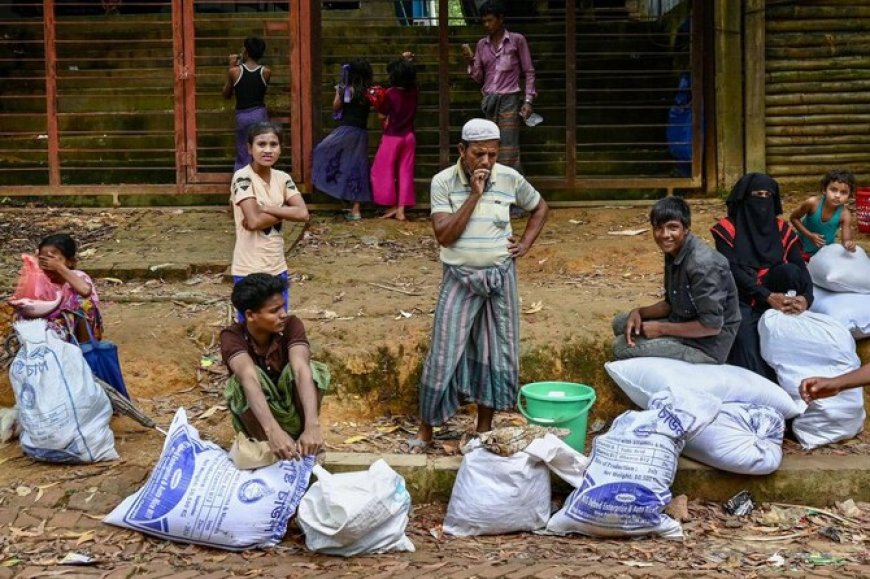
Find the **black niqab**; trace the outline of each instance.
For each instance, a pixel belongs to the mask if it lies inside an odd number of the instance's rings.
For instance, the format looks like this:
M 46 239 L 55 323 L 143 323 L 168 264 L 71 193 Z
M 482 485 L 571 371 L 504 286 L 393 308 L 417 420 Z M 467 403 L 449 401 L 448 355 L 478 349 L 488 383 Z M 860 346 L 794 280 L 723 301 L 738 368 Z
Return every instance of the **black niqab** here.
M 783 262 L 784 252 L 776 217 L 782 213 L 782 208 L 778 183 L 766 174 L 758 173 L 750 173 L 743 176 L 734 186 L 726 202 L 729 217 L 736 227 L 735 244 L 735 251 L 738 263 L 756 270 L 771 267 Z M 766 198 L 752 196 L 751 191 L 765 190 L 772 194 Z

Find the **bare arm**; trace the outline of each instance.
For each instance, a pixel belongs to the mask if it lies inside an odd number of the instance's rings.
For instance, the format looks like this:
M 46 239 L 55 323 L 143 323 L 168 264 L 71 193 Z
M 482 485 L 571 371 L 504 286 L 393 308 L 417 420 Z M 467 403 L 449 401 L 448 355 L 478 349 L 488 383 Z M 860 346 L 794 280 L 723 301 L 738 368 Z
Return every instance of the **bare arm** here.
M 266 211 L 266 208 L 260 206 L 254 197 L 249 197 L 239 202 L 238 204 L 244 216 L 242 224 L 244 228 L 250 231 L 258 231 L 272 226 L 281 221 L 281 218 L 272 215 Z
M 70 270 L 62 260 L 56 256 L 44 255 L 39 257 L 38 261 L 41 268 L 46 271 L 53 271 L 63 278 L 77 294 L 83 297 L 87 297 L 91 295 L 93 286 Z
M 644 319 L 658 319 L 667 317 L 671 311 L 671 307 L 665 299 L 646 307 L 636 308 L 630 311 L 626 324 L 624 334 L 627 344 L 631 347 L 635 346 L 634 337 L 641 335 L 644 328 Z
M 519 241 L 515 243 L 511 241 L 507 248 L 514 257 L 521 257 L 527 253 L 539 235 L 546 221 L 550 209 L 542 197 L 537 206 L 530 216 L 524 232 Z
M 278 220 L 301 222 L 307 222 L 309 219 L 309 212 L 301 194 L 291 196 L 286 200 L 284 205 L 280 207 L 260 207 L 261 211 Z
M 698 320 L 692 320 L 685 322 L 677 322 L 657 321 L 643 322 L 642 327 L 643 335 L 649 338 L 654 338 L 663 336 L 667 336 L 687 338 L 700 338 L 718 335 L 722 328 L 712 328 L 705 326 Z
M 296 389 L 304 420 L 303 431 L 299 438 L 300 453 L 304 456 L 316 454 L 324 444 L 320 426 L 319 415 L 319 395 L 311 373 L 309 347 L 305 344 L 298 344 L 290 347 L 289 358 L 295 381 Z
M 229 99 L 233 97 L 234 86 L 240 75 L 241 71 L 240 67 L 237 63 L 237 55 L 231 54 L 229 58 L 230 60 L 230 64 L 224 86 L 223 85 L 222 94 L 225 99 Z
M 247 353 L 243 352 L 230 358 L 228 365 L 241 384 L 249 407 L 265 433 L 271 450 L 278 458 L 285 459 L 300 458 L 296 443 L 280 426 L 272 414 L 270 410 L 258 378 L 254 361 Z
M 851 214 L 847 207 L 843 207 L 840 219 L 841 237 L 841 241 L 844 247 L 849 251 L 854 252 L 856 248 L 856 243 L 852 237 Z
M 262 77 L 264 81 L 265 81 L 267 85 L 270 81 L 271 77 L 271 69 L 268 67 L 264 66 L 262 70 Z
M 830 378 L 813 377 L 805 379 L 801 382 L 799 389 L 802 398 L 807 402 L 811 401 L 818 398 L 823 398 L 833 396 L 847 389 L 864 386 L 870 383 L 870 363 L 858 369 L 836 377 Z
M 813 196 L 804 201 L 801 205 L 790 214 L 789 220 L 793 228 L 806 238 L 811 239 L 814 243 L 820 247 L 824 245 L 824 239 L 822 235 L 812 232 L 805 226 L 801 220 L 806 215 L 815 212 L 820 201 L 818 197 Z

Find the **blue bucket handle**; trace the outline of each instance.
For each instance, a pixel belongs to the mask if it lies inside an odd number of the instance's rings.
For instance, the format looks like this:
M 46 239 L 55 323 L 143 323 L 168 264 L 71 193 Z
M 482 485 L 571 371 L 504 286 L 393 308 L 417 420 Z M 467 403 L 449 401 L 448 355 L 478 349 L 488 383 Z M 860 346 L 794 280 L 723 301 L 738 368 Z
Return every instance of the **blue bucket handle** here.
M 527 419 L 532 422 L 536 422 L 540 424 L 553 424 L 569 422 L 574 420 L 587 412 L 595 402 L 597 397 L 594 391 L 588 400 L 588 404 L 574 415 L 566 418 L 551 419 L 534 417 L 530 416 L 527 411 L 523 406 L 523 393 L 521 389 L 519 393 L 517 406 L 521 414 Z

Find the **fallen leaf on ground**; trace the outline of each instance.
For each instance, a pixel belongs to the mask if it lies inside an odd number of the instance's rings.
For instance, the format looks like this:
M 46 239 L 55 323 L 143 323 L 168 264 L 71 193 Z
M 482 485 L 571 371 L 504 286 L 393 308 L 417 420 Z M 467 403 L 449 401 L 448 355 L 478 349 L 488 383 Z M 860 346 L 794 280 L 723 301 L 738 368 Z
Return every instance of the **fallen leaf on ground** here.
M 76 541 L 76 546 L 80 545 L 87 542 L 95 540 L 95 530 L 91 530 L 81 534 Z
M 853 517 L 851 518 L 860 517 L 862 514 L 861 509 L 857 507 L 853 499 L 849 499 L 843 502 L 836 502 L 835 505 L 841 514 L 847 517 Z
M 114 284 L 119 285 L 121 285 L 125 283 L 124 281 L 118 278 L 109 277 L 105 277 L 104 276 L 103 281 Z
M 227 410 L 227 407 L 222 405 L 214 405 L 205 411 L 196 418 L 201 419 L 206 419 L 210 417 L 220 410 L 223 411 Z
M 646 232 L 650 230 L 649 226 L 644 228 L 634 229 L 630 229 L 614 231 L 607 231 L 608 235 L 625 236 L 635 236 Z
M 363 435 L 356 435 L 348 438 L 343 441 L 344 444 L 354 444 L 363 441 L 367 439 L 367 436 Z
M 15 490 L 17 495 L 21 497 L 25 497 L 31 494 L 33 490 L 33 489 L 27 486 L 18 486 Z
M 621 564 L 626 566 L 633 567 L 641 568 L 646 567 L 653 567 L 654 565 L 653 563 L 638 561 L 620 561 Z
M 404 311 L 405 310 L 400 310 L 399 314 L 393 319 L 398 320 L 410 318 L 413 316 L 413 313 Z
M 543 302 L 541 301 L 531 303 L 529 308 L 523 310 L 522 314 L 532 314 L 537 313 L 543 310 Z
M 55 486 L 61 483 L 57 482 L 43 485 L 37 487 L 37 495 L 34 500 L 34 502 L 38 502 L 42 497 L 45 489 Z

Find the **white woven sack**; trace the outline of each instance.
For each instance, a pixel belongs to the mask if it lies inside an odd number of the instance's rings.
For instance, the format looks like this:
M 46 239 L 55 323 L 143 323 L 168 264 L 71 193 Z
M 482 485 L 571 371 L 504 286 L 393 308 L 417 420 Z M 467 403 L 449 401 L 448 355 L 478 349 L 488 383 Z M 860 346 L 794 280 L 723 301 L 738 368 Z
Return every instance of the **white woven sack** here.
M 816 285 L 814 289 L 814 300 L 810 311 L 830 316 L 840 322 L 848 329 L 855 339 L 862 339 L 870 337 L 870 294 L 849 292 L 832 292 Z
M 455 536 L 490 535 L 539 530 L 546 526 L 550 515 L 551 491 L 550 471 L 543 461 L 522 451 L 507 457 L 500 456 L 481 446 L 479 440 L 472 440 L 467 447 L 454 484 L 443 525 L 444 532 Z
M 179 407 L 171 424 L 158 461 L 144 486 L 126 499 L 104 519 L 105 523 L 131 529 L 164 539 L 236 551 L 275 546 L 283 539 L 289 519 L 294 513 L 307 487 L 314 460 L 313 455 L 300 460 L 282 460 L 272 465 L 254 470 L 237 470 L 226 451 L 211 442 L 202 440 L 194 427 L 188 424 L 185 411 Z
M 678 400 L 670 391 L 666 390 L 651 396 L 648 410 L 626 412 L 617 417 L 608 432 L 596 438 L 582 485 L 570 494 L 563 507 L 548 522 L 546 531 L 557 534 L 580 533 L 591 536 L 614 537 L 657 535 L 671 539 L 682 539 L 681 524 L 662 513 L 671 500 L 671 487 L 676 471 L 679 454 L 686 442 L 711 423 L 719 411 L 721 403 L 711 396 L 700 393 L 683 393 Z
M 13 325 L 21 346 L 10 368 L 10 379 L 17 403 L 20 424 L 22 429 L 20 441 L 23 452 L 33 459 L 50 462 L 90 462 L 118 459 L 110 424 L 113 409 L 107 395 L 95 381 L 91 371 L 79 347 L 59 339 L 55 333 L 48 329 L 44 318 L 17 322 Z
M 760 349 L 762 357 L 776 372 L 779 383 L 795 400 L 799 399 L 799 384 L 805 378 L 814 376 L 832 377 L 857 369 L 860 365 L 853 338 L 844 325 L 829 316 L 807 311 L 799 315 L 789 315 L 770 309 L 759 320 Z M 814 400 L 802 415 L 794 419 L 791 429 L 803 447 L 809 449 L 854 437 L 863 429 L 865 414 L 862 389 L 849 389 L 833 397 Z
M 808 269 L 814 284 L 831 291 L 838 292 L 870 293 L 870 261 L 864 249 L 859 246 L 854 252 L 849 252 L 841 244 L 833 244 L 821 248 L 811 259 L 808 264 Z
M 725 471 L 750 475 L 764 475 L 772 473 L 779 468 L 782 458 L 782 446 L 785 421 L 779 412 L 769 407 L 743 403 L 724 403 L 714 421 L 687 443 L 683 451 L 684 456 Z
M 703 392 L 711 395 L 723 402 L 740 402 L 768 406 L 778 411 L 787 419 L 798 415 L 806 408 L 806 404 L 799 400 L 795 401 L 776 384 L 757 374 L 746 369 L 730 365 L 694 364 L 666 358 L 646 357 L 609 362 L 605 364 L 606 371 L 633 402 L 642 408 L 647 408 L 649 398 L 657 392 L 668 389 L 674 393 L 675 399 L 679 400 L 685 392 Z
M 374 462 L 367 471 L 331 474 L 318 465 L 313 468 L 317 480 L 303 498 L 299 508 L 297 523 L 305 534 L 306 546 L 309 550 L 330 555 L 349 556 L 397 551 L 415 551 L 415 547 L 405 533 L 411 507 L 411 498 L 405 486 L 404 478 L 393 470 L 383 459 Z

